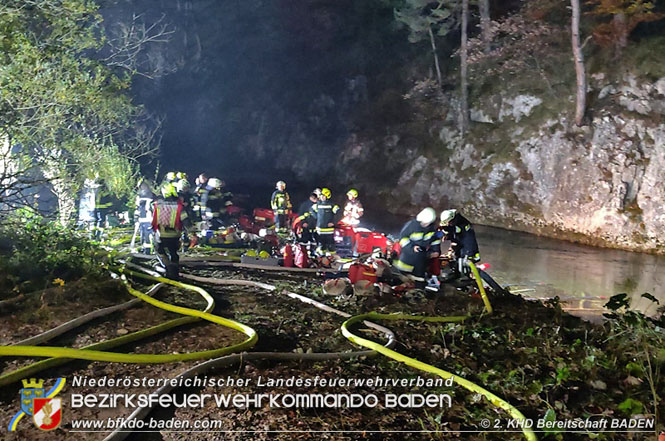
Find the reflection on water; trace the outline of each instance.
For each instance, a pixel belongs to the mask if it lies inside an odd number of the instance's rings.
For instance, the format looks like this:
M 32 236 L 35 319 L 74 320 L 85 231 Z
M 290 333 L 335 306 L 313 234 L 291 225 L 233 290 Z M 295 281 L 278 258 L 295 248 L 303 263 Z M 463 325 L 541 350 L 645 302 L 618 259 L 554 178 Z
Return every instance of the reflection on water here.
M 519 291 L 526 298 L 545 298 L 558 296 L 566 302 L 564 307 L 571 312 L 586 315 L 600 314 L 608 298 L 612 295 L 625 292 L 631 296 L 633 308 L 653 315 L 659 306 L 640 296 L 644 293 L 649 292 L 658 299 L 661 305 L 665 304 L 665 272 L 658 269 L 665 268 L 665 256 L 658 256 L 585 246 L 523 233 L 476 225 L 476 232 L 483 261 L 492 264 L 488 272 L 502 285 L 510 285 L 510 290 Z M 407 218 L 392 216 L 382 216 L 374 221 L 366 220 L 367 226 L 396 235 Z
M 524 297 L 551 297 L 557 295 L 566 299 L 570 309 L 589 309 L 600 310 L 609 296 L 624 292 L 631 296 L 633 308 L 649 313 L 655 313 L 658 305 L 640 296 L 647 291 L 665 304 L 664 290 L 665 274 L 658 269 L 665 266 L 665 257 L 585 246 L 521 233 L 486 227 L 478 226 L 477 233 L 483 259 L 492 264 L 491 273 L 502 285 L 516 285 L 513 289 L 534 289 L 524 293 Z

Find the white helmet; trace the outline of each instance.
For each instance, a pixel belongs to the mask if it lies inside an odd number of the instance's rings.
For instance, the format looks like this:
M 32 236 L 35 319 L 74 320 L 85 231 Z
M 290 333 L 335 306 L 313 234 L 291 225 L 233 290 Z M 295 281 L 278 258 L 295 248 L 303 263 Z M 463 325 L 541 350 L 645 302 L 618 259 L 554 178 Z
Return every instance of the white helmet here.
M 207 185 L 212 188 L 218 189 L 221 188 L 222 183 L 220 179 L 218 178 L 209 178 L 207 182 Z
M 453 219 L 457 212 L 457 210 L 455 209 L 449 209 L 441 212 L 440 217 L 440 219 L 441 225 L 445 225 Z
M 283 181 L 278 181 L 276 184 L 276 186 L 277 188 L 282 187 L 286 188 L 286 183 Z
M 436 217 L 436 213 L 434 209 L 430 207 L 428 207 L 424 209 L 417 215 L 416 220 L 421 223 L 426 225 L 430 225 L 431 224 L 435 221 Z

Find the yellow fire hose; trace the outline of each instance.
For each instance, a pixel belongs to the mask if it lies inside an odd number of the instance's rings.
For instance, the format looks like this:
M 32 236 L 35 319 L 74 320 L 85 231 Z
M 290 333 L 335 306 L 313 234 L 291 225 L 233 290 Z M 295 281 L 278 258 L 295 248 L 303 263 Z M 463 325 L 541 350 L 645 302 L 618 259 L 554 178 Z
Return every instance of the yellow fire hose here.
M 462 322 L 469 316 L 430 317 L 399 314 L 384 314 L 372 312 L 351 317 L 343 323 L 341 329 L 343 335 L 353 343 L 378 352 L 392 359 L 417 369 L 437 375 L 445 379 L 453 378 L 455 382 L 470 391 L 484 396 L 491 403 L 509 413 L 514 419 L 522 421 L 526 419 L 520 411 L 509 403 L 501 398 L 476 384 L 454 374 L 402 354 L 356 335 L 349 331 L 348 327 L 356 322 L 368 320 L 408 320 L 430 322 Z M 477 270 L 473 262 L 468 262 L 488 313 L 492 313 L 492 308 Z M 523 427 L 523 433 L 528 441 L 538 441 L 535 433 L 529 428 Z
M 249 337 L 241 343 L 219 349 L 182 354 L 125 354 L 86 349 L 77 349 L 54 347 L 30 346 L 0 346 L 0 356 L 14 356 L 61 357 L 57 361 L 70 358 L 131 363 L 160 363 L 218 357 L 251 348 L 258 339 L 256 332 L 248 326 L 210 313 L 214 306 L 214 300 L 206 291 L 198 287 L 160 277 L 150 276 L 123 269 L 124 273 L 197 292 L 208 302 L 206 309 L 202 311 L 172 305 L 155 299 L 134 289 L 128 285 L 127 289 L 134 296 L 158 308 L 188 316 L 183 320 L 194 321 L 199 318 L 237 330 Z M 341 327 L 343 335 L 352 342 L 420 370 L 438 375 L 445 379 L 452 378 L 459 384 L 469 390 L 484 396 L 494 405 L 506 411 L 515 419 L 524 420 L 524 415 L 509 403 L 478 385 L 456 375 L 420 361 L 406 356 L 372 341 L 360 337 L 349 331 L 348 326 L 360 321 L 373 320 L 413 320 L 429 322 L 461 322 L 469 316 L 434 317 L 416 316 L 400 314 L 382 314 L 373 312 L 352 317 L 346 320 Z M 491 314 L 492 308 L 475 265 L 469 261 L 470 267 L 476 281 L 487 312 Z M 19 378 L 25 378 L 29 369 L 40 363 L 35 364 L 0 377 L 0 384 L 6 384 Z M 531 428 L 523 428 L 524 436 L 530 441 L 538 441 Z M 146 333 L 159 326 L 140 331 L 134 334 Z M 125 336 L 115 340 L 123 340 Z
M 134 296 L 154 306 L 164 310 L 181 314 L 195 319 L 200 318 L 244 333 L 248 338 L 241 343 L 217 349 L 180 354 L 127 354 L 87 349 L 79 349 L 43 346 L 0 346 L 0 356 L 56 357 L 128 363 L 162 363 L 213 358 L 248 349 L 254 346 L 259 338 L 252 328 L 242 324 L 210 313 L 214 306 L 214 300 L 206 291 L 198 287 L 160 277 L 154 277 L 123 269 L 124 273 L 196 292 L 204 298 L 208 303 L 205 310 L 201 311 L 169 304 L 152 298 L 135 289 L 128 285 L 127 289 Z M 15 372 L 3 376 L 0 380 L 4 380 Z M 138 332 L 143 333 L 151 332 L 151 328 Z

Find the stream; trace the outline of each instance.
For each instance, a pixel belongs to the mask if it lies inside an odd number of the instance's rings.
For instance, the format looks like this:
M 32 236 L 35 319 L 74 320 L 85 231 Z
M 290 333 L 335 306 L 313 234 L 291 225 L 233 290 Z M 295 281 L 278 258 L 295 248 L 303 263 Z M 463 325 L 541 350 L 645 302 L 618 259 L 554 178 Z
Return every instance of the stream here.
M 563 308 L 570 312 L 593 320 L 600 319 L 605 311 L 603 306 L 612 295 L 625 292 L 630 296 L 632 308 L 637 309 L 648 315 L 655 314 L 659 306 L 650 300 L 642 297 L 642 293 L 650 293 L 660 301 L 660 305 L 665 305 L 665 272 L 660 272 L 659 267 L 665 268 L 665 256 L 660 256 L 587 246 L 525 233 L 477 225 L 476 230 L 482 261 L 491 265 L 487 271 L 496 281 L 527 298 L 549 298 L 560 296 Z M 389 215 L 383 215 L 365 223 L 367 227 L 397 235 L 406 218 Z

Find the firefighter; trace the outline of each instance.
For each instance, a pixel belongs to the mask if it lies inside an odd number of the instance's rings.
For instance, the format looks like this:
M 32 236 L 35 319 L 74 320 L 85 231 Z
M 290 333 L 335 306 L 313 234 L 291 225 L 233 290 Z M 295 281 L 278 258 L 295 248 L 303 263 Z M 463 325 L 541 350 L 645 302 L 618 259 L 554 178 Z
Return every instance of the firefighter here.
M 206 203 L 202 204 L 202 200 L 207 201 L 208 192 L 207 187 L 208 178 L 206 174 L 202 173 L 195 179 L 195 188 L 193 194 L 194 201 L 193 210 L 195 219 L 199 222 L 204 220 L 205 208 L 205 204 Z
M 204 219 L 209 221 L 213 229 L 218 229 L 223 225 L 222 218 L 222 211 L 224 208 L 224 195 L 222 190 L 224 183 L 220 178 L 209 178 L 206 185 L 207 194 L 205 199 L 202 199 L 202 204 L 205 214 Z
M 342 223 L 352 226 L 358 226 L 360 222 L 360 218 L 362 217 L 364 212 L 363 207 L 361 203 L 358 198 L 358 191 L 355 189 L 350 189 L 347 193 L 347 200 L 346 204 L 344 208 L 344 215 L 342 219 Z
M 138 190 L 135 202 L 135 210 L 134 217 L 137 227 L 135 231 L 138 231 L 141 245 L 141 252 L 149 255 L 151 251 L 153 235 L 151 226 L 153 215 L 152 211 L 153 203 L 157 196 L 152 191 L 146 181 L 142 179 L 138 186 Z
M 315 223 L 316 227 L 317 240 L 318 244 L 317 252 L 321 254 L 335 253 L 334 235 L 335 225 L 339 220 L 338 215 L 340 211 L 340 207 L 330 201 L 332 196 L 331 191 L 327 188 L 323 188 L 317 202 L 313 204 L 309 214 L 305 221 L 307 226 L 310 227 L 310 222 Z
M 401 248 L 399 259 L 395 262 L 395 267 L 404 273 L 408 274 L 412 280 L 416 281 L 416 288 L 420 289 L 425 288 L 426 284 L 425 275 L 428 259 L 439 255 L 439 250 L 437 246 L 437 241 L 440 245 L 440 239 L 435 238 L 436 228 L 436 213 L 433 208 L 427 207 L 420 212 L 415 219 L 411 220 L 404 225 L 399 235 L 400 239 L 399 243 Z
M 315 242 L 313 226 L 314 225 L 304 222 L 305 218 L 308 217 L 313 205 L 318 202 L 318 196 L 314 191 L 309 195 L 309 199 L 301 204 L 298 212 L 300 215 L 294 223 L 294 230 L 298 224 L 300 233 L 298 238 L 299 242 L 306 243 Z
M 152 228 L 155 233 L 155 243 L 157 247 L 157 256 L 161 264 L 166 270 L 166 276 L 177 281 L 179 278 L 179 259 L 178 250 L 180 246 L 180 238 L 181 234 L 189 220 L 181 200 L 179 199 L 175 185 L 167 182 L 163 184 L 161 189 L 162 197 L 154 203 L 152 223 Z
M 271 199 L 271 207 L 274 213 L 275 219 L 275 229 L 278 234 L 284 234 L 288 233 L 288 220 L 292 207 L 289 195 L 285 190 L 287 184 L 283 181 L 278 181 L 276 184 L 276 189 L 273 193 Z
M 194 218 L 193 207 L 193 197 L 191 185 L 188 180 L 187 174 L 183 172 L 177 172 L 175 181 L 172 183 L 175 185 L 179 198 L 183 204 L 183 207 L 190 221 Z M 182 236 L 183 247 L 185 252 L 189 248 L 190 240 L 186 230 L 184 230 Z
M 97 240 L 101 240 L 104 231 L 107 225 L 107 217 L 113 204 L 111 198 L 110 192 L 101 185 L 96 194 L 95 205 L 95 215 L 96 223 L 93 237 Z
M 444 239 L 451 241 L 451 250 L 455 259 L 457 264 L 454 268 L 459 276 L 464 273 L 468 260 L 475 263 L 480 261 L 480 257 L 479 250 L 473 225 L 455 209 L 441 211 L 440 218 L 440 225 L 445 234 Z

